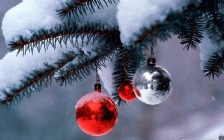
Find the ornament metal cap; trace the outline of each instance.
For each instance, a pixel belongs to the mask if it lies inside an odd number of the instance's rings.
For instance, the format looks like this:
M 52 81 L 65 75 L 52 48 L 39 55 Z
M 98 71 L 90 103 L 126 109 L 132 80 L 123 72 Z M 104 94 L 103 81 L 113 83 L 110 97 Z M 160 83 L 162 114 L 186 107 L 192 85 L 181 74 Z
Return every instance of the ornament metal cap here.
M 148 57 L 147 64 L 149 66 L 155 66 L 156 64 L 156 59 L 152 57 L 150 57 L 149 59 Z
M 95 91 L 97 92 L 101 92 L 101 87 L 100 80 L 97 70 L 96 71 L 96 82 L 94 88 Z
M 101 92 L 101 85 L 102 84 L 96 83 L 94 87 L 94 90 L 97 92 Z
M 154 53 L 152 45 L 151 48 L 151 54 L 147 61 L 147 65 L 150 66 L 155 66 L 156 64 L 156 59 L 154 57 Z

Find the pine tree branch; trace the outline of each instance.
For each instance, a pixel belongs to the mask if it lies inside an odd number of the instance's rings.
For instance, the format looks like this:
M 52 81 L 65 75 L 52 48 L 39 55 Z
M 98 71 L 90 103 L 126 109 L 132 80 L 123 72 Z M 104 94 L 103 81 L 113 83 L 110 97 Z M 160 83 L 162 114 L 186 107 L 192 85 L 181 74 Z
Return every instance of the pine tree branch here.
M 181 44 L 185 44 L 187 45 L 183 48 L 186 48 L 187 50 L 191 49 L 189 48 L 196 49 L 199 43 L 201 43 L 201 41 L 203 37 L 203 22 L 200 21 L 200 18 L 194 17 L 188 19 L 186 24 L 189 24 L 189 26 L 187 26 L 185 34 L 184 35 L 184 31 L 183 34 L 177 37 L 182 38 Z
M 100 9 L 104 9 L 103 2 L 108 8 L 108 4 L 116 3 L 115 2 L 115 0 L 69 0 L 69 1 L 62 4 L 62 8 L 57 10 L 58 15 L 63 19 L 63 18 L 68 17 L 70 20 L 72 15 L 75 19 L 76 19 L 80 20 L 80 16 L 84 17 L 85 16 L 87 15 L 87 11 L 91 11 L 89 12 L 94 13 L 96 10 L 96 8 L 102 10 Z
M 196 47 L 200 42 L 203 37 L 202 35 L 203 33 L 204 28 L 203 27 L 204 21 L 202 20 L 203 10 L 200 10 L 200 5 L 196 7 L 196 4 L 192 3 L 187 6 L 182 12 L 170 13 L 167 17 L 162 23 L 158 23 L 153 26 L 149 28 L 143 28 L 138 35 L 138 39 L 133 42 L 138 43 L 142 41 L 149 36 L 156 38 L 157 38 L 161 41 L 165 41 L 171 37 L 170 33 L 174 33 L 172 34 L 177 35 L 182 40 L 181 42 L 182 44 L 186 44 L 185 48 L 189 49 L 190 47 L 194 49 L 196 48 Z
M 112 95 L 113 99 L 118 105 L 122 105 L 126 103 L 125 101 L 121 99 L 118 93 L 118 89 L 121 84 L 126 81 L 132 81 L 134 75 L 136 71 L 141 65 L 145 60 L 143 52 L 143 46 L 132 46 L 123 48 L 125 47 L 120 48 L 117 55 L 116 54 L 115 65 L 113 72 L 113 81 L 114 89 Z
M 171 28 L 173 34 L 178 36 L 179 39 L 181 39 L 181 44 L 186 44 L 184 48 L 186 48 L 188 51 L 190 48 L 195 49 L 196 49 L 199 43 L 201 43 L 201 41 L 203 37 L 204 27 L 205 21 L 202 17 L 202 13 L 198 12 L 197 13 L 198 8 L 194 6 L 195 7 L 191 6 L 191 10 L 183 13 L 185 14 L 183 15 L 178 16 L 178 21 L 175 21 Z
M 113 78 L 114 92 L 112 93 L 112 97 L 115 103 L 116 103 L 120 106 L 121 105 L 126 104 L 126 101 L 122 100 L 119 95 L 118 90 L 119 87 L 121 83 L 127 80 L 133 80 L 131 79 L 130 78 L 130 77 L 127 72 L 127 66 L 128 66 L 127 62 L 129 58 L 128 59 L 128 54 L 127 49 L 126 49 L 122 47 L 121 47 L 118 52 L 119 52 L 116 56 L 114 69 L 113 72 Z
M 78 44 L 78 38 L 80 37 L 83 39 L 86 35 L 88 40 L 86 41 L 87 45 L 92 39 L 95 40 L 102 40 L 106 37 L 111 37 L 119 35 L 120 33 L 117 27 L 112 27 L 109 29 L 103 28 L 101 28 L 105 26 L 98 23 L 89 23 L 81 27 L 74 23 L 67 23 L 62 25 L 58 25 L 53 28 L 49 30 L 41 29 L 37 32 L 33 31 L 33 35 L 29 38 L 24 37 L 20 36 L 20 39 L 16 41 L 10 41 L 8 45 L 10 50 L 11 51 L 18 50 L 18 54 L 22 50 L 24 55 L 28 50 L 32 52 L 35 47 L 39 52 L 43 46 L 46 52 L 49 46 L 50 45 L 55 48 L 58 42 L 62 47 L 62 43 L 66 46 L 69 41 L 73 46 L 80 46 L 80 44 Z
M 219 47 L 222 48 L 223 48 L 224 42 L 224 26 L 223 28 L 224 22 L 224 14 L 221 12 L 220 11 L 224 4 L 224 0 L 213 0 L 215 1 L 211 1 L 203 3 L 205 8 L 207 9 L 203 9 L 205 14 L 204 14 L 206 19 L 205 30 L 206 30 L 209 37 L 214 44 Z M 208 76 L 210 80 L 211 77 L 214 80 L 215 77 L 219 77 L 222 73 L 224 69 L 224 50 L 222 49 L 221 50 L 217 52 L 212 54 L 209 59 L 206 63 L 203 68 L 203 72 L 205 73 L 205 76 Z
M 214 10 L 218 11 L 216 10 L 220 9 L 221 10 L 220 8 L 223 8 L 224 4 L 224 0 L 214 0 L 210 1 L 204 0 L 203 3 L 202 1 L 198 7 L 200 7 L 197 9 L 200 9 L 204 14 L 213 13 Z
M 158 22 L 152 26 L 150 27 L 143 27 L 140 32 L 141 33 L 137 34 L 136 33 L 137 39 L 133 41 L 135 44 L 144 41 L 147 37 L 151 36 L 151 38 L 157 38 L 162 41 L 165 41 L 171 37 L 170 33 L 172 33 L 172 28 L 173 28 L 176 21 L 180 16 L 181 18 L 182 13 L 186 12 L 187 11 L 186 9 L 190 10 L 188 9 L 193 5 L 189 5 L 183 12 L 179 13 L 178 12 L 174 13 L 170 13 L 167 17 L 162 23 Z
M 50 65 L 46 63 L 44 64 L 45 66 L 45 68 L 35 70 L 27 76 L 22 80 L 21 81 L 21 85 L 18 87 L 12 88 L 10 92 L 6 91 L 6 90 L 2 92 L 7 96 L 5 100 L 0 102 L 1 105 L 7 105 L 14 101 L 16 101 L 18 102 L 25 96 L 29 98 L 30 97 L 32 92 L 39 92 L 41 91 L 43 87 L 47 87 L 50 83 L 51 85 L 52 78 L 55 72 L 57 71 L 68 63 L 72 61 L 78 57 L 82 57 L 84 54 L 85 53 L 80 50 L 79 54 L 78 54 L 73 51 L 68 52 L 63 54 L 63 58 L 58 60 L 54 65 Z
M 74 63 L 71 63 L 62 69 L 59 70 L 56 75 L 56 80 L 62 85 L 70 84 L 75 81 L 81 80 L 81 79 L 86 77 L 86 75 L 90 75 L 92 69 L 93 70 L 100 69 L 101 66 L 105 66 L 105 63 L 106 59 L 112 59 L 113 56 L 116 52 L 122 45 L 121 41 L 120 40 L 120 36 L 115 37 L 117 38 L 109 38 L 104 42 L 100 42 L 103 43 L 91 51 L 97 54 L 97 55 L 91 57 L 91 56 L 86 57 L 78 60 L 78 63 L 72 64 Z
M 203 72 L 206 74 L 204 75 L 209 77 L 210 80 L 210 78 L 214 79 L 216 75 L 216 77 L 219 77 L 221 75 L 224 70 L 224 49 L 220 50 L 222 51 L 217 52 L 210 56 L 209 60 L 208 61 L 203 68 Z
M 211 13 L 206 16 L 207 18 L 207 22 L 205 28 L 206 29 L 210 39 L 214 42 L 213 43 L 219 46 L 220 46 L 224 45 L 224 26 L 223 28 L 224 22 L 224 14 L 221 13 L 217 11 L 212 11 L 212 13 Z

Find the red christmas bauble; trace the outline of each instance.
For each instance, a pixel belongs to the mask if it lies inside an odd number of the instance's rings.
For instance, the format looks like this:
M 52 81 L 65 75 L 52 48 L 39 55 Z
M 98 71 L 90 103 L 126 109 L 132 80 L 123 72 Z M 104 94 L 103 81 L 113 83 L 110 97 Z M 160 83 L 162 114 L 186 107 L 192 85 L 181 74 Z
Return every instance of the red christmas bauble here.
M 109 96 L 103 93 L 96 92 L 92 92 L 84 96 L 77 102 L 76 107 L 76 120 L 80 128 L 86 133 L 93 136 L 101 136 L 106 134 L 112 130 L 112 129 L 115 125 L 117 123 L 118 117 L 117 107 Z
M 126 81 L 124 82 L 119 86 L 118 91 L 119 95 L 123 100 L 128 101 L 134 100 L 136 98 L 132 85 L 132 81 Z

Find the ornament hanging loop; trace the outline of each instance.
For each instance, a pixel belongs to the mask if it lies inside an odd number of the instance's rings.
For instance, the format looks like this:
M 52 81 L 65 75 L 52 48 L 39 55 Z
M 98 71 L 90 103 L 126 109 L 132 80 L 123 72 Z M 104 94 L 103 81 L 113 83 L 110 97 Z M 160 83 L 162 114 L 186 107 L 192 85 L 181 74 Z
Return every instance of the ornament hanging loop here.
M 154 57 L 153 45 L 151 45 L 151 52 L 150 56 L 147 61 L 147 65 L 150 66 L 155 66 L 156 64 L 156 59 Z
M 94 88 L 95 91 L 97 92 L 101 92 L 101 88 L 100 79 L 98 74 L 98 70 L 96 68 L 96 82 Z

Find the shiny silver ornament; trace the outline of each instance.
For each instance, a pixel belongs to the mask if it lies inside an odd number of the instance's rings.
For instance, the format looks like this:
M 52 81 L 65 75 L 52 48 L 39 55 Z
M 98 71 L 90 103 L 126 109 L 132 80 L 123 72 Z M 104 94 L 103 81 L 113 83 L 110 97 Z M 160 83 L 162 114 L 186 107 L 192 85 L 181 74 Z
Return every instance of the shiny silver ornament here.
M 171 77 L 167 70 L 162 67 L 158 66 L 155 65 L 155 60 L 154 58 L 150 58 L 149 57 L 147 66 L 144 67 L 139 69 L 135 74 L 133 78 L 133 88 L 137 98 L 144 103 L 151 105 L 155 105 L 161 103 L 167 99 L 170 94 L 172 89 L 171 84 Z

